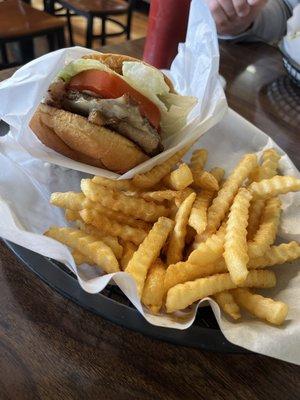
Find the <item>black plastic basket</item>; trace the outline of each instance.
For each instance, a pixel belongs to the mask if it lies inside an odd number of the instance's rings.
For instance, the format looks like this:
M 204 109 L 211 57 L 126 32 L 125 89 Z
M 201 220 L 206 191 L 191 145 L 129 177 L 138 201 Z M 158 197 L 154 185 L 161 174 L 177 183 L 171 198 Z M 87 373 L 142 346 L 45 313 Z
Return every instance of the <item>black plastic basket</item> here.
M 283 43 L 283 41 L 281 41 L 278 46 L 283 56 L 283 64 L 288 74 L 291 79 L 296 85 L 300 87 L 300 65 L 293 60 L 286 52 Z

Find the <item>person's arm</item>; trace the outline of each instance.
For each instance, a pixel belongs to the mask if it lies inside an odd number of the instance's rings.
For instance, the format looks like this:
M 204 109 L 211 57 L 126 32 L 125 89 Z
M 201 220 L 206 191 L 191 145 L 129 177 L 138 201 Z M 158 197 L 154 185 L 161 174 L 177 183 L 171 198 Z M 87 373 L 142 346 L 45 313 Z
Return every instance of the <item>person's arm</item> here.
M 221 39 L 239 41 L 254 41 L 277 42 L 286 34 L 287 19 L 292 15 L 292 10 L 300 1 L 276 0 L 269 0 L 265 6 L 256 17 L 249 29 L 242 33 L 235 35 L 219 35 L 220 40 Z

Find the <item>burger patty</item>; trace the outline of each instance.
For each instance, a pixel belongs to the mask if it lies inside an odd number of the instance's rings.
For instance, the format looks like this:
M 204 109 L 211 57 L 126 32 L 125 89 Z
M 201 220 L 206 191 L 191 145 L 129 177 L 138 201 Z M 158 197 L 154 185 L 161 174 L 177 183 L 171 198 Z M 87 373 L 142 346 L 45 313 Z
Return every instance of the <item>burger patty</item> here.
M 87 117 L 92 123 L 110 128 L 131 140 L 135 143 L 147 154 L 151 156 L 155 155 L 162 151 L 163 149 L 159 133 L 152 127 L 147 119 L 142 117 L 138 107 L 130 103 L 129 99 L 126 95 L 116 99 L 102 99 L 91 94 L 77 91 L 63 90 L 63 93 L 60 86 L 58 95 L 53 89 L 49 91 L 50 99 L 49 97 L 47 103 L 81 115 Z

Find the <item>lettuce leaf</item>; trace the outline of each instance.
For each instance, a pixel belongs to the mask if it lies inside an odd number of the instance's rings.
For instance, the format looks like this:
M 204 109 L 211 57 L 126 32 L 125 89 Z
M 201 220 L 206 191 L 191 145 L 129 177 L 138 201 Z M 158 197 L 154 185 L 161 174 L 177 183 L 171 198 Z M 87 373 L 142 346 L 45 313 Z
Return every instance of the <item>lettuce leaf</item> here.
M 178 95 L 174 93 L 170 93 L 170 89 L 164 79 L 162 72 L 157 69 L 139 62 L 124 62 L 122 68 L 123 76 L 127 82 L 137 90 L 143 94 L 159 107 L 161 114 L 161 130 L 163 136 L 169 136 L 176 133 L 185 126 L 188 114 L 197 102 L 196 97 Z
M 92 59 L 85 59 L 81 58 L 83 59 L 78 59 L 69 63 L 69 64 L 65 66 L 63 70 L 61 70 L 57 77 L 63 80 L 67 83 L 71 80 L 72 77 L 78 74 L 83 71 L 91 69 L 93 69 L 114 73 L 114 71 L 113 71 L 104 64 L 99 61 Z
M 161 131 L 163 137 L 169 136 L 176 133 L 185 126 L 187 117 L 190 111 L 197 102 L 196 98 L 189 96 L 184 96 L 173 93 L 170 93 L 170 88 L 165 82 L 163 74 L 155 68 L 144 64 L 140 62 L 124 62 L 122 68 L 123 76 L 118 74 L 99 61 L 91 59 L 78 59 L 68 64 L 59 74 L 58 78 L 62 79 L 64 82 L 68 83 L 72 77 L 83 71 L 91 69 L 95 69 L 108 72 L 117 75 L 138 91 L 151 100 L 159 109 L 161 113 Z

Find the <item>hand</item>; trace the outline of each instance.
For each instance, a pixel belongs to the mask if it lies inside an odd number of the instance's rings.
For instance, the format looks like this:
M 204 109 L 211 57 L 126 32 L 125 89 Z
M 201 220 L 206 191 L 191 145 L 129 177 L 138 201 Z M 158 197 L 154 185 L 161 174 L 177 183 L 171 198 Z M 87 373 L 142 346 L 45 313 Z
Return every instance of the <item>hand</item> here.
M 247 30 L 251 25 L 268 0 L 205 0 L 212 14 L 216 24 L 218 34 L 223 35 L 237 35 Z

